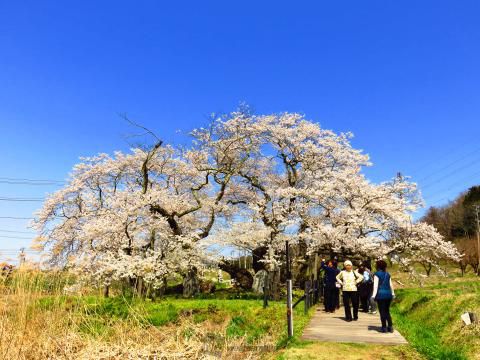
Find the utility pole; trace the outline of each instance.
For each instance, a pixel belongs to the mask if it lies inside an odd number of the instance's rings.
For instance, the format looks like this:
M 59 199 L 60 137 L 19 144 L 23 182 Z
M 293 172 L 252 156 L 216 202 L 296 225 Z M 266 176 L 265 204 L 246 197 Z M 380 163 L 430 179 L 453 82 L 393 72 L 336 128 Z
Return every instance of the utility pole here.
M 480 210 L 480 205 L 475 205 L 474 208 L 475 208 L 476 216 L 476 222 L 477 232 L 476 230 L 477 236 L 477 253 L 479 265 L 480 263 L 480 218 L 479 214 Z M 480 273 L 480 266 L 478 272 L 477 270 L 477 275 L 479 275 Z
M 288 239 L 286 242 L 286 268 L 287 272 L 286 276 L 287 280 L 286 279 L 287 285 L 287 314 L 288 334 L 288 338 L 293 337 L 293 329 L 292 294 L 292 284 L 290 264 L 289 247 Z
M 22 267 L 24 265 L 26 258 L 25 252 L 25 248 L 22 247 L 20 250 L 19 259 L 19 267 Z

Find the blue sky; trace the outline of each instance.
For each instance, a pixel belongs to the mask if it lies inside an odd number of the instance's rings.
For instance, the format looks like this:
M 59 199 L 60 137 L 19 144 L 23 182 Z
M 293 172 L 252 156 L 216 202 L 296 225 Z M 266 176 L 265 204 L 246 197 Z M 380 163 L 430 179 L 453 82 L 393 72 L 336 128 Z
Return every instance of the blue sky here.
M 418 181 L 428 203 L 438 205 L 470 186 L 480 182 L 480 100 L 480 30 L 478 1 L 313 1 L 309 2 L 273 1 L 188 1 L 170 2 L 148 1 L 84 1 L 70 2 L 36 1 L 0 2 L 0 177 L 63 180 L 80 157 L 129 147 L 124 135 L 134 132 L 117 114 L 124 113 L 153 129 L 168 142 L 185 141 L 182 132 L 206 124 L 208 113 L 233 111 L 241 101 L 247 102 L 259 113 L 287 111 L 300 112 L 334 131 L 351 131 L 355 134 L 354 145 L 371 155 L 374 166 L 365 173 L 374 181 L 386 180 L 400 171 Z M 55 186 L 31 186 L 0 183 L 0 197 L 42 197 Z M 41 204 L 0 201 L 0 216 L 28 217 Z M 26 239 L 0 238 L 0 250 L 15 250 L 29 243 L 29 234 L 0 232 L 0 236 L 22 237 Z M 0 219 L 0 230 L 26 231 L 27 220 Z

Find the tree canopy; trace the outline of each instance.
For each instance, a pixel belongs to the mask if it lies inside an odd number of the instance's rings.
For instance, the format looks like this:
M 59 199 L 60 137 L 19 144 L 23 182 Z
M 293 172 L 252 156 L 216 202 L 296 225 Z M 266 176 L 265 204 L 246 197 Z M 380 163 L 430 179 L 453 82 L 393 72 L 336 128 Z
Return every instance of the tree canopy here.
M 413 223 L 410 216 L 422 203 L 415 184 L 400 176 L 380 184 L 374 184 L 364 177 L 361 169 L 371 165 L 367 154 L 351 146 L 349 133 L 337 134 L 297 114 L 254 115 L 240 111 L 215 119 L 209 127 L 192 130 L 192 144 L 186 148 L 158 143 L 148 148 L 133 148 L 130 153 L 116 152 L 112 155 L 103 154 L 83 159 L 73 170 L 66 186 L 48 197 L 36 217 L 35 225 L 40 234 L 37 241 L 47 254 L 51 265 L 69 266 L 89 278 L 107 283 L 117 279 L 141 278 L 154 286 L 160 286 L 170 272 L 186 274 L 206 261 L 219 260 L 212 247 L 234 246 L 252 250 L 261 247 L 268 249 L 263 260 L 275 268 L 281 266 L 285 240 L 304 248 L 303 256 L 330 251 L 376 257 L 394 256 L 406 266 L 412 258 L 426 255 L 457 260 L 459 255 L 455 247 L 443 238 L 433 226 L 423 222 Z

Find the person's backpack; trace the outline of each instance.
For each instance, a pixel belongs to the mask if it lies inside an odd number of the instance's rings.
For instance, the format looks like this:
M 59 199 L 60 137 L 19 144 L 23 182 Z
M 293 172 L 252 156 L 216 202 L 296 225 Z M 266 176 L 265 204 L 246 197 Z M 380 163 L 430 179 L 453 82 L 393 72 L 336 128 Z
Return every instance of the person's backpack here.
M 369 270 L 365 270 L 364 274 L 364 278 L 363 282 L 366 284 L 373 284 L 373 281 L 372 274 Z M 367 273 L 368 279 L 366 279 L 365 273 Z

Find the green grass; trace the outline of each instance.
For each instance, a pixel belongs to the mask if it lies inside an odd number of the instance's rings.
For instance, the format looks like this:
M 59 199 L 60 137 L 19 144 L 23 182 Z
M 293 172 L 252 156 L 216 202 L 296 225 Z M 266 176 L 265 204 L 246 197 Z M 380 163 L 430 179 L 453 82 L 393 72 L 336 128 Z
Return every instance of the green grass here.
M 240 299 L 231 294 L 227 295 L 220 293 L 221 298 L 203 298 L 185 299 L 172 296 L 155 301 L 147 301 L 139 299 L 119 297 L 105 298 L 98 296 L 44 296 L 35 302 L 35 309 L 45 311 L 66 310 L 74 314 L 82 315 L 83 320 L 80 329 L 82 333 L 94 336 L 108 335 L 108 325 L 115 321 L 127 321 L 135 317 L 141 323 L 159 327 L 176 323 L 182 318 L 189 318 L 194 323 L 202 323 L 206 321 L 216 324 L 224 324 L 225 332 L 222 336 L 229 338 L 245 337 L 248 344 L 253 344 L 267 334 L 277 339 L 277 347 L 283 347 L 297 341 L 311 315 L 305 315 L 301 306 L 294 310 L 295 334 L 294 339 L 288 339 L 286 332 L 286 308 L 284 302 L 269 301 L 269 306 L 264 310 L 263 301 L 249 293 L 239 294 Z M 185 335 L 189 337 L 188 330 Z
M 478 332 L 476 327 L 462 328 L 460 315 L 466 311 L 480 311 L 480 282 L 468 282 L 444 283 L 422 288 L 400 289 L 396 291 L 397 297 L 392 308 L 392 314 L 395 325 L 414 347 L 422 354 L 429 359 L 447 360 L 468 359 L 473 350 L 477 346 Z
M 300 340 L 304 329 L 310 320 L 313 315 L 315 311 L 315 305 L 310 309 L 306 315 L 304 312 L 303 302 L 293 310 L 293 323 L 294 333 L 292 338 L 288 338 L 285 328 L 284 333 L 286 333 L 282 335 L 277 343 L 277 349 L 283 348 L 300 347 L 305 346 L 311 342 Z
M 286 333 L 286 310 L 284 302 L 270 301 L 268 309 L 263 309 L 261 296 L 231 288 L 219 289 L 214 294 L 201 294 L 192 299 L 185 299 L 178 295 L 169 295 L 154 301 L 131 297 L 115 296 L 106 299 L 94 292 L 89 295 L 78 296 L 62 295 L 61 288 L 71 280 L 60 273 L 50 278 L 42 273 L 29 278 L 29 282 L 22 283 L 18 278 L 9 279 L 2 285 L 40 289 L 39 296 L 30 306 L 30 311 L 65 311 L 68 315 L 81 317 L 78 330 L 87 336 L 108 338 L 113 325 L 118 323 L 140 327 L 152 325 L 158 327 L 181 324 L 183 337 L 188 338 L 195 335 L 195 324 L 205 324 L 207 338 L 221 346 L 230 339 L 244 338 L 247 344 L 255 345 L 268 338 L 274 343 L 280 359 L 286 354 L 299 354 L 300 358 L 309 354 L 314 358 L 319 351 L 331 352 L 330 345 L 301 341 L 300 337 L 313 312 L 304 315 L 302 303 L 294 311 L 294 337 L 289 339 Z M 411 352 L 414 359 L 416 351 L 428 359 L 469 359 L 480 346 L 480 331 L 478 326 L 462 327 L 460 317 L 463 312 L 470 311 L 480 314 L 480 283 L 477 278 L 468 277 L 462 278 L 449 278 L 431 277 L 428 287 L 396 289 L 397 298 L 392 308 L 394 324 L 412 345 L 388 350 L 380 347 L 370 349 L 385 352 L 385 358 L 391 358 L 396 351 L 402 359 Z M 350 344 L 344 346 L 344 353 L 369 351 L 370 347 L 363 348 Z M 416 285 L 401 279 L 409 285 Z

